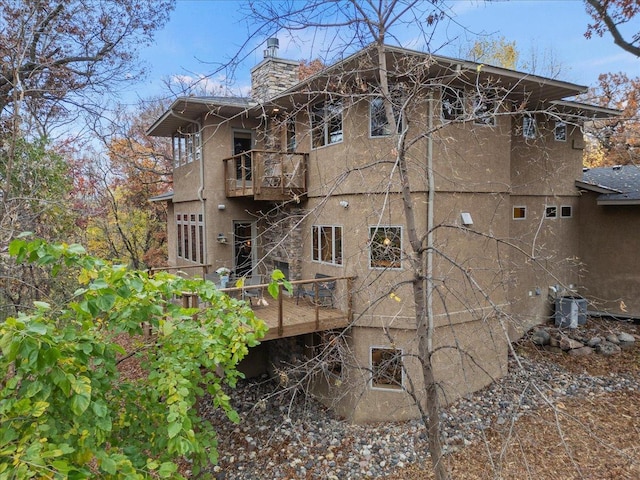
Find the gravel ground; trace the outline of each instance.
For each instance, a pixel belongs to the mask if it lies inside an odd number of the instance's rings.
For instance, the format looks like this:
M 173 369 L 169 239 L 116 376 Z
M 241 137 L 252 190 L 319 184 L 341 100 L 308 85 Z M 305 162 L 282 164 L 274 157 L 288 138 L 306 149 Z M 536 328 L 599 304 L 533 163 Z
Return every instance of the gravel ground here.
M 274 382 L 264 379 L 243 382 L 233 394 L 234 404 L 243 421 L 236 426 L 205 403 L 201 407 L 204 415 L 214 423 L 219 435 L 219 463 L 210 469 L 216 479 L 352 479 L 385 477 L 406 467 L 425 463 L 428 459 L 425 427 L 418 421 L 369 425 L 354 425 L 337 418 L 319 403 L 300 394 L 278 393 Z M 509 374 L 485 389 L 459 400 L 442 411 L 444 446 L 449 454 L 478 441 L 489 426 L 506 424 L 537 408 L 563 400 L 596 396 L 613 392 L 640 390 L 640 378 L 637 370 L 600 368 L 595 374 L 584 368 L 566 368 L 568 364 L 581 366 L 580 362 L 592 365 L 602 364 L 603 359 L 577 360 L 542 353 L 525 337 L 516 347 L 521 368 L 512 357 L 509 361 Z M 594 330 L 611 329 L 601 319 L 593 324 Z M 626 324 L 632 333 L 638 334 L 636 325 Z M 616 357 L 609 357 L 605 362 L 616 362 Z M 633 349 L 640 348 L 637 341 Z

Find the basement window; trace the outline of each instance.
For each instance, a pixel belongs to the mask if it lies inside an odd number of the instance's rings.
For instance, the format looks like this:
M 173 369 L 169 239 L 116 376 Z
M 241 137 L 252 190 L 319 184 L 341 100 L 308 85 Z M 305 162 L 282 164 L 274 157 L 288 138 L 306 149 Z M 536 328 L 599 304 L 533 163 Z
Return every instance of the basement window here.
M 526 219 L 526 206 L 514 206 L 513 209 L 513 219 L 516 220 L 522 220 Z
M 553 205 L 547 205 L 545 208 L 545 218 L 549 219 L 553 219 L 557 218 L 557 206 Z
M 560 214 L 561 218 L 571 218 L 572 216 L 572 206 L 568 205 L 564 205 L 560 207 Z
M 371 388 L 390 390 L 401 390 L 403 386 L 403 376 L 402 359 L 403 353 L 401 349 L 397 349 L 380 347 L 371 347 L 370 352 L 370 362 L 372 375 L 371 384 Z

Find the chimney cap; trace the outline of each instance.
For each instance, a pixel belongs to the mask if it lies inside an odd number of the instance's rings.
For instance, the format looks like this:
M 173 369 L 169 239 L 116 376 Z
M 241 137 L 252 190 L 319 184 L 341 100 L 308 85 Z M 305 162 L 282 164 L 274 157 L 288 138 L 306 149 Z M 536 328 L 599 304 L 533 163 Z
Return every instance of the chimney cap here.
M 267 47 L 264 51 L 264 58 L 273 58 L 277 57 L 277 55 L 279 47 L 279 39 L 275 37 L 271 37 L 267 39 Z

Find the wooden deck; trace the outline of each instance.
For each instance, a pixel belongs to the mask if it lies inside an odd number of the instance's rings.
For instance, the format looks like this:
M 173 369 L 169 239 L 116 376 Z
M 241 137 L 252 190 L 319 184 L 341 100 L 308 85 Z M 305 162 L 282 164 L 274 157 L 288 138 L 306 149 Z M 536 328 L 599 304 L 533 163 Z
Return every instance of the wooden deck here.
M 301 297 L 297 305 L 295 297 L 282 296 L 277 300 L 266 296 L 269 306 L 258 306 L 255 298 L 253 308 L 256 316 L 267 324 L 269 329 L 262 341 L 294 336 L 320 331 L 347 327 L 350 322 L 348 313 L 329 306 L 316 306 L 308 299 Z M 282 312 L 282 321 L 280 321 L 280 312 Z
M 291 282 L 294 287 L 294 293 L 301 285 L 313 290 L 315 284 L 331 281 L 343 286 L 342 291 L 346 293 L 346 297 L 341 300 L 349 307 L 345 310 L 332 307 L 335 298 L 318 298 L 316 285 L 316 297 L 310 296 L 302 296 L 297 300 L 295 293 L 291 296 L 282 290 L 276 300 L 267 294 L 267 284 L 245 287 L 233 287 L 220 289 L 232 297 L 241 298 L 243 290 L 254 290 L 260 288 L 268 305 L 260 304 L 257 298 L 252 298 L 252 308 L 256 316 L 270 328 L 262 341 L 266 341 L 281 338 L 334 329 L 347 327 L 353 319 L 352 307 L 352 287 L 353 277 L 325 277 Z M 198 307 L 197 298 L 193 295 L 185 293 L 182 300 L 184 306 Z

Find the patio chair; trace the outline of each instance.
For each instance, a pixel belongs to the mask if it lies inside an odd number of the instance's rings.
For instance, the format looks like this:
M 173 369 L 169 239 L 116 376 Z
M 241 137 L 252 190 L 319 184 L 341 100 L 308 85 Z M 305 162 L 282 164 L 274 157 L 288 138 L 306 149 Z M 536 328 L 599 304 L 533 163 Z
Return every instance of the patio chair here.
M 257 285 L 263 285 L 263 275 L 252 275 L 247 277 L 246 276 L 244 283 L 242 291 L 242 297 L 245 301 L 248 298 L 250 305 L 253 306 L 252 299 L 255 298 L 259 299 L 263 297 L 263 287 Z
M 327 305 L 328 302 L 333 309 L 334 305 L 334 293 L 336 286 L 336 280 L 317 283 L 317 298 L 316 295 L 316 284 L 303 285 L 299 284 L 296 293 L 296 304 L 298 304 L 300 297 L 309 297 L 313 302 L 317 301 L 319 305 Z M 318 273 L 315 274 L 315 279 L 330 278 L 330 276 Z

